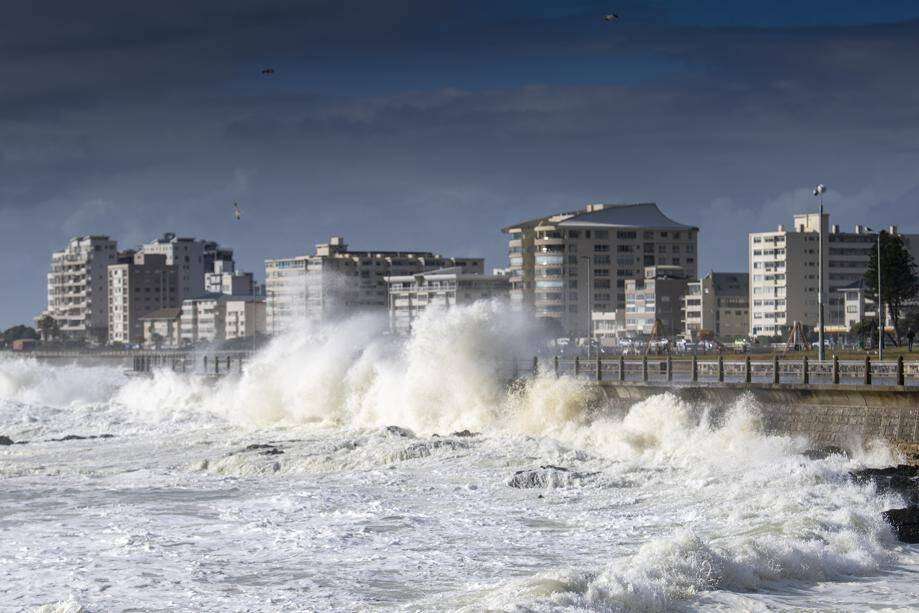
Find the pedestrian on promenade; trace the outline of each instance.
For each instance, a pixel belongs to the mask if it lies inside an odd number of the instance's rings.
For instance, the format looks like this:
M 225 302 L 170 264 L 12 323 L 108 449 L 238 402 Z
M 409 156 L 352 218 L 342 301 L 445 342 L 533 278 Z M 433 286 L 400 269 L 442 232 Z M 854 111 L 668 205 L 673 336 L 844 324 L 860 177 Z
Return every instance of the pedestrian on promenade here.
M 915 336 L 915 331 L 911 328 L 907 331 L 908 349 L 912 353 Z

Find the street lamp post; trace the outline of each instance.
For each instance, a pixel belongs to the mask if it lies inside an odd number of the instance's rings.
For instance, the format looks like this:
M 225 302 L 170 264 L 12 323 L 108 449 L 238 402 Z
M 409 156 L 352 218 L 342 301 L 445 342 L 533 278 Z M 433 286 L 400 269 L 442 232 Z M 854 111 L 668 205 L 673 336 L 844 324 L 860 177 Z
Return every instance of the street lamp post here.
M 824 315 L 824 274 L 823 221 L 824 208 L 823 201 L 823 195 L 826 190 L 825 185 L 819 184 L 814 190 L 814 195 L 820 197 L 819 222 L 818 268 L 818 360 L 822 362 L 825 358 L 824 333 L 825 328 Z
M 591 347 L 593 340 L 593 317 L 592 313 L 593 299 L 592 295 L 593 291 L 592 268 L 592 261 L 590 256 L 580 256 L 582 260 L 586 260 L 587 264 L 588 314 L 588 352 L 587 356 L 589 360 L 591 356 Z

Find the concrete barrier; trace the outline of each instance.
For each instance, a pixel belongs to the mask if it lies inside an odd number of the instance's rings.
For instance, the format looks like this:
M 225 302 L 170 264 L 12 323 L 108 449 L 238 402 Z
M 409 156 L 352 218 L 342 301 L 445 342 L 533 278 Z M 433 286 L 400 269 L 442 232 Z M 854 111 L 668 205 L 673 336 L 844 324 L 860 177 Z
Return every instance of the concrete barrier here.
M 761 410 L 766 432 L 805 436 L 816 446 L 838 446 L 848 450 L 877 440 L 886 441 L 913 462 L 919 462 L 919 389 L 902 387 L 881 387 L 865 385 L 828 385 L 701 383 L 673 386 L 664 384 L 600 382 L 611 405 L 624 409 L 635 402 L 663 393 L 671 393 L 686 401 L 724 408 L 744 397 L 750 398 Z

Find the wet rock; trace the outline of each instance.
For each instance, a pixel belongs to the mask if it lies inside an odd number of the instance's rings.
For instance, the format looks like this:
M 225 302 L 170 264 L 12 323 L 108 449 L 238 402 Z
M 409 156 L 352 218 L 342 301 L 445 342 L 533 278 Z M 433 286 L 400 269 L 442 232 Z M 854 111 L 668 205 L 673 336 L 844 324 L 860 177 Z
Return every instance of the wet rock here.
M 469 444 L 462 441 L 438 438 L 428 441 L 420 442 L 410 445 L 400 452 L 398 458 L 401 461 L 424 458 L 431 456 L 434 451 L 440 449 L 459 450 L 468 448 Z
M 900 509 L 893 509 L 886 511 L 882 514 L 883 518 L 892 526 L 899 540 L 906 543 L 919 543 L 919 508 L 912 507 Z
M 849 473 L 857 483 L 866 483 L 873 482 L 879 493 L 893 492 L 901 495 L 906 499 L 909 508 L 919 508 L 919 466 L 900 465 L 879 469 L 866 468 Z
M 259 451 L 258 455 L 268 456 L 275 455 L 279 455 L 285 453 L 282 449 L 270 444 L 250 444 L 242 451 Z
M 597 473 L 579 473 L 560 466 L 546 465 L 535 469 L 528 469 L 516 471 L 508 481 L 508 486 L 521 489 L 530 489 L 535 488 L 544 489 L 562 487 L 575 484 L 595 475 Z
M 68 434 L 60 438 L 53 438 L 49 441 L 56 442 L 63 442 L 77 440 L 86 440 L 105 439 L 114 438 L 114 435 L 110 434 L 90 435 L 85 436 L 81 435 Z
M 390 435 L 403 438 L 415 438 L 414 434 L 411 430 L 397 426 L 388 426 L 385 428 L 385 432 Z
M 840 455 L 845 457 L 849 457 L 848 453 L 845 449 L 835 446 L 827 446 L 823 447 L 804 451 L 802 455 L 811 460 L 820 460 L 825 459 L 833 455 Z
M 473 432 L 467 429 L 455 432 L 450 435 L 458 438 L 470 438 L 475 437 L 480 435 L 480 433 Z
M 14 441 L 10 438 L 6 436 L 2 435 L 0 435 L 0 446 L 6 446 L 13 445 Z

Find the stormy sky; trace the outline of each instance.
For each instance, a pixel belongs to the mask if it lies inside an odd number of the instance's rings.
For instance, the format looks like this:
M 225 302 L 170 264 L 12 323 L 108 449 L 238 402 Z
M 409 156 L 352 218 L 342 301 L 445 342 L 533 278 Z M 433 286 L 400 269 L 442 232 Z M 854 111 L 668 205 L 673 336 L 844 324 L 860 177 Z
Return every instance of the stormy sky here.
M 753 2 L 710 0 L 596 2 L 592 0 L 190 1 L 153 2 L 34 0 L 4 4 L 0 38 L 0 326 L 29 321 L 44 307 L 49 254 L 75 235 L 106 232 L 128 248 L 168 231 L 210 238 L 235 248 L 242 267 L 264 276 L 264 258 L 304 254 L 332 234 L 342 234 L 354 248 L 433 249 L 450 255 L 485 256 L 490 267 L 506 265 L 506 244 L 499 227 L 533 216 L 596 202 L 656 201 L 675 220 L 701 226 L 702 270 L 746 270 L 746 232 L 770 228 L 815 205 L 811 190 L 818 181 L 830 186 L 826 204 L 836 223 L 893 223 L 919 233 L 919 2 L 834 0 Z M 232 202 L 239 201 L 244 220 L 233 221 Z M 601 20 L 608 11 L 621 15 L 615 24 Z

